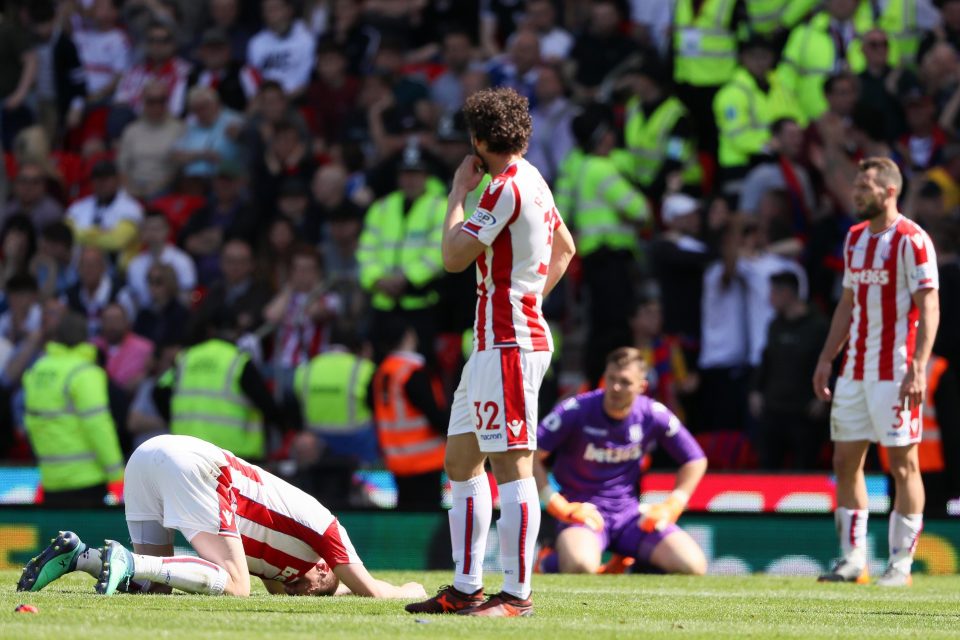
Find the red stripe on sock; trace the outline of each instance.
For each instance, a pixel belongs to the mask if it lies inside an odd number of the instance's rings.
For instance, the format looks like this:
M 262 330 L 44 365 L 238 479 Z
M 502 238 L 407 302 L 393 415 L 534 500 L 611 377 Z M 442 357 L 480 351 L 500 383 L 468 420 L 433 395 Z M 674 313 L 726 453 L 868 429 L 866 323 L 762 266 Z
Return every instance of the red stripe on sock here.
M 856 543 L 855 530 L 858 519 L 858 514 L 855 510 L 851 515 L 851 519 L 849 537 L 849 541 L 852 547 L 856 547 Z
M 474 498 L 469 496 L 466 500 L 466 515 L 464 549 L 463 574 L 470 574 L 472 557 L 471 554 L 474 505 Z
M 519 532 L 519 554 L 518 552 L 519 564 L 518 575 L 520 584 L 523 584 L 526 580 L 525 565 L 526 561 L 525 552 L 525 542 L 527 534 L 528 524 L 528 507 L 526 503 L 520 503 L 521 516 L 521 520 Z

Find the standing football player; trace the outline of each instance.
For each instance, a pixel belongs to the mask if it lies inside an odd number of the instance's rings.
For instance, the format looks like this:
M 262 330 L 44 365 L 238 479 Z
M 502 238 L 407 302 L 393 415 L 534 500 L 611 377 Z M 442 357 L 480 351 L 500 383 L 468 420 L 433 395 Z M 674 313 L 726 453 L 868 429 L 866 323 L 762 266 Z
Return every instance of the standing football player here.
M 603 389 L 590 391 L 565 401 L 543 419 L 538 428 L 539 449 L 534 468 L 543 505 L 559 522 L 555 553 L 540 559 L 542 572 L 595 573 L 600 569 L 602 551 L 610 548 L 618 558 L 636 559 L 663 572 L 702 575 L 706 570 L 706 561 L 701 548 L 676 522 L 707 469 L 707 459 L 694 438 L 666 406 L 642 395 L 647 386 L 645 361 L 641 350 L 625 346 L 607 355 Z M 639 489 L 642 456 L 660 445 L 679 465 L 674 489 L 662 503 L 641 507 Z M 560 486 L 559 493 L 550 485 L 545 464 L 552 459 L 555 478 Z
M 925 373 L 939 321 L 938 274 L 934 249 L 927 233 L 897 210 L 897 199 L 902 187 L 902 176 L 894 161 L 877 157 L 861 161 L 852 194 L 860 222 L 849 229 L 843 249 L 844 264 L 843 291 L 813 378 L 814 391 L 821 400 L 832 400 L 831 423 L 837 490 L 836 524 L 843 554 L 831 570 L 820 577 L 820 581 L 868 583 L 866 548 L 868 501 L 863 470 L 865 456 L 871 441 L 887 446 L 896 494 L 889 520 L 889 564 L 876 584 L 884 586 L 910 586 L 911 566 L 922 523 L 925 496 L 919 468 L 917 445 L 921 439 L 921 406 L 926 387 Z M 846 342 L 843 366 L 833 392 L 828 387 L 832 363 Z
M 103 548 L 88 547 L 74 532 L 63 531 L 23 569 L 17 591 L 38 591 L 73 570 L 85 572 L 97 578 L 96 591 L 107 596 L 119 591 L 145 591 L 167 594 L 173 589 L 196 594 L 249 596 L 252 576 L 260 577 L 270 593 L 297 595 L 351 594 L 383 598 L 408 598 L 426 594 L 421 585 L 411 582 L 398 587 L 374 578 L 367 572 L 338 519 L 313 497 L 269 473 L 212 444 L 190 436 L 164 435 L 152 438 L 135 450 L 126 466 L 124 496 L 126 520 L 134 552 L 109 539 Z M 174 555 L 174 530 L 180 531 L 200 557 Z
M 540 515 L 537 486 L 533 476 L 533 458 L 536 447 L 537 400 L 541 382 L 550 362 L 553 345 L 550 329 L 541 312 L 542 299 L 557 285 L 575 252 L 572 237 L 557 212 L 551 191 L 535 167 L 522 158 L 532 131 L 527 99 L 509 88 L 478 91 L 466 101 L 464 112 L 476 154 L 466 157 L 456 172 L 449 197 L 442 246 L 444 266 L 450 272 L 461 272 L 476 261 L 478 299 L 474 332 L 474 351 L 466 364 L 452 404 L 445 467 L 451 482 L 453 503 L 449 515 L 455 570 L 453 585 L 441 589 L 435 597 L 406 606 L 410 613 L 451 613 L 503 617 L 532 615 L 531 580 Z M 481 567 L 492 516 L 492 498 L 483 463 L 488 457 L 498 484 L 501 507 L 498 529 L 503 580 L 502 592 L 484 599 Z M 494 177 L 472 215 L 464 221 L 464 200 L 486 173 Z

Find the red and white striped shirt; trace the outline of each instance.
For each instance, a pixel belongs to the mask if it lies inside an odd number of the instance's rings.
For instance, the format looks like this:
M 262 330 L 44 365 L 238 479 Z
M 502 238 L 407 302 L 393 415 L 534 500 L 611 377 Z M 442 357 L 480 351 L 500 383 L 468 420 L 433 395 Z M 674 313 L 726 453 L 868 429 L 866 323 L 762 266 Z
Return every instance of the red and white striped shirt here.
M 854 300 L 848 343 L 841 375 L 849 379 L 871 381 L 898 381 L 905 375 L 915 347 L 919 312 L 911 296 L 920 289 L 937 289 L 939 285 L 935 252 L 929 237 L 917 224 L 901 215 L 886 230 L 872 235 L 866 222 L 855 225 L 848 232 L 844 247 L 845 268 L 842 287 L 852 290 Z
M 553 233 L 562 224 L 551 191 L 536 168 L 522 158 L 494 178 L 484 192 L 474 213 L 462 226 L 462 231 L 475 237 L 488 247 L 477 259 L 477 285 L 478 299 L 474 332 L 474 351 L 515 346 L 526 351 L 553 351 L 552 335 L 541 309 L 543 291 L 551 258 Z
M 330 511 L 310 495 L 268 472 L 208 443 L 197 441 L 194 445 L 202 455 L 210 455 L 221 471 L 218 493 L 220 498 L 220 534 L 239 537 L 243 544 L 250 575 L 284 582 L 301 576 L 323 560 L 332 568 L 342 564 L 361 564 L 360 560 L 345 531 Z

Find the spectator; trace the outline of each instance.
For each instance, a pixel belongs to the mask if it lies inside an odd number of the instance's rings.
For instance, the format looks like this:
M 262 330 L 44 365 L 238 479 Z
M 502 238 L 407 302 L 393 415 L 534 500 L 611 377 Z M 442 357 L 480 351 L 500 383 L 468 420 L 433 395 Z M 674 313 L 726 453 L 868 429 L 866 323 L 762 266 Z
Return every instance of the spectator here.
M 558 174 L 561 163 L 575 145 L 571 125 L 577 109 L 566 96 L 566 90 L 562 74 L 558 68 L 551 66 L 541 66 L 538 71 L 535 92 L 535 107 L 531 109 L 533 128 L 526 157 L 528 161 L 536 167 L 548 184 L 553 184 Z
M 120 301 L 131 315 L 134 311 L 134 305 L 127 294 L 121 294 L 121 286 L 109 276 L 107 258 L 101 249 L 88 246 L 81 249 L 78 261 L 78 281 L 64 293 L 63 300 L 71 311 L 79 314 L 88 320 L 88 334 L 92 336 L 99 333 L 101 311 L 109 304 Z
M 665 197 L 661 210 L 661 218 L 666 230 L 651 244 L 651 265 L 660 291 L 663 311 L 663 329 L 665 333 L 680 336 L 688 348 L 699 342 L 701 333 L 701 300 L 704 278 L 704 271 L 716 255 L 701 239 L 702 220 L 699 202 L 686 194 L 673 194 Z
M 429 97 L 428 89 L 422 81 L 413 77 L 405 71 L 405 49 L 402 42 L 395 38 L 385 38 L 378 46 L 373 62 L 373 67 L 377 74 L 387 79 L 393 92 L 394 99 L 399 106 L 406 109 L 412 109 L 419 115 L 426 107 L 426 102 Z
M 755 37 L 741 45 L 740 65 L 734 72 L 732 79 L 721 88 L 714 101 L 713 108 L 719 132 L 719 162 L 724 193 L 735 194 L 741 190 L 743 178 L 764 151 L 770 139 L 770 125 L 779 118 L 788 117 L 803 122 L 804 116 L 794 99 L 779 83 L 778 78 L 771 73 L 774 60 L 774 52 L 771 42 Z
M 155 345 L 182 344 L 187 338 L 187 330 L 190 320 L 190 313 L 178 297 L 179 292 L 177 274 L 172 265 L 154 261 L 150 266 L 146 275 L 146 282 L 149 292 L 147 305 L 139 307 L 133 326 L 133 332 L 149 340 Z
M 328 33 L 323 39 L 323 43 L 332 43 L 345 53 L 349 62 L 350 73 L 355 76 L 368 71 L 368 64 L 380 35 L 374 28 L 363 21 L 363 7 L 352 0 L 333 0 L 333 22 Z
M 861 104 L 870 105 L 877 109 L 884 117 L 886 139 L 893 140 L 900 136 L 905 129 L 904 115 L 900 97 L 906 95 L 912 89 L 918 89 L 916 75 L 905 69 L 893 67 L 888 63 L 890 42 L 888 35 L 882 29 L 872 29 L 860 37 L 867 66 L 859 75 L 861 89 L 860 100 Z
M 297 243 L 296 231 L 292 222 L 284 216 L 276 216 L 271 221 L 258 250 L 259 264 L 257 269 L 273 292 L 282 288 L 289 280 L 292 253 Z
M 308 362 L 328 346 L 330 327 L 338 312 L 340 302 L 337 296 L 324 290 L 319 256 L 313 247 L 301 246 L 294 249 L 290 258 L 290 269 L 289 278 L 283 287 L 264 309 L 264 319 L 276 328 L 274 340 L 272 363 L 279 395 L 286 408 L 295 403 L 293 383 L 295 369 L 301 364 Z
M 572 35 L 557 24 L 556 8 L 551 0 L 529 0 L 526 6 L 526 21 L 525 26 L 534 31 L 539 37 L 541 59 L 548 63 L 558 63 L 566 60 L 574 45 L 574 39 Z
M 942 155 L 942 163 L 926 172 L 921 180 L 914 183 L 922 185 L 928 182 L 934 183 L 941 189 L 944 211 L 953 212 L 960 204 L 960 142 L 950 142 L 944 149 Z M 913 200 L 912 192 L 907 199 L 908 205 L 905 210 L 912 210 L 911 204 Z
M 771 138 L 768 147 L 769 155 L 746 175 L 740 195 L 738 210 L 751 215 L 758 215 L 761 199 L 765 193 L 775 189 L 785 190 L 789 193 L 794 231 L 799 234 L 805 233 L 812 221 L 817 207 L 811 180 L 807 171 L 800 162 L 803 142 L 803 132 L 796 121 L 788 118 L 783 118 L 774 122 L 771 127 Z
M 0 316 L 0 336 L 6 340 L 16 349 L 32 334 L 41 328 L 42 311 L 39 302 L 39 293 L 36 280 L 29 274 L 21 272 L 12 276 L 6 280 L 4 287 L 5 291 L 5 310 Z
M 246 157 L 254 160 L 263 155 L 274 137 L 276 127 L 281 124 L 292 123 L 296 128 L 302 140 L 310 140 L 310 131 L 301 114 L 295 109 L 279 84 L 269 79 L 262 83 L 242 135 L 242 146 L 246 152 Z
M 639 300 L 637 305 L 630 318 L 632 337 L 631 345 L 641 351 L 646 365 L 646 378 L 648 385 L 645 394 L 662 403 L 676 415 L 683 416 L 680 397 L 689 395 L 696 390 L 698 383 L 697 375 L 688 369 L 682 345 L 676 336 L 667 335 L 663 330 L 663 309 L 659 300 L 653 297 Z
M 55 140 L 59 138 L 58 129 L 65 124 L 72 127 L 80 123 L 82 118 L 84 98 L 87 90 L 82 66 L 77 48 L 70 32 L 60 27 L 55 4 L 52 0 L 37 0 L 31 4 L 33 34 L 35 38 L 38 70 L 34 96 L 38 118 L 49 139 Z
M 206 287 L 219 277 L 220 251 L 225 240 L 237 237 L 251 244 L 260 232 L 256 215 L 245 192 L 242 167 L 234 161 L 228 160 L 219 164 L 212 185 L 212 202 L 189 218 L 179 233 L 180 243 L 197 265 L 198 282 Z
M 212 325 L 217 326 L 231 326 L 241 333 L 249 332 L 259 327 L 262 321 L 262 312 L 271 297 L 268 289 L 254 279 L 254 261 L 253 250 L 248 242 L 239 238 L 233 238 L 224 243 L 220 255 L 220 270 L 223 278 L 212 285 L 203 301 L 193 316 L 193 327 L 190 335 L 196 335 L 196 330 Z
M 647 199 L 621 176 L 610 155 L 616 140 L 612 116 L 608 108 L 595 104 L 587 107 L 573 121 L 572 128 L 584 161 L 570 174 L 562 174 L 560 180 L 576 185 L 569 199 L 562 197 L 559 187 L 556 199 L 557 209 L 563 212 L 577 231 L 577 250 L 583 262 L 584 289 L 589 297 L 588 330 L 584 369 L 589 385 L 598 382 L 604 370 L 606 354 L 630 340 L 629 318 L 634 302 L 634 281 L 638 270 L 639 242 L 638 233 L 641 226 L 648 223 L 652 218 Z
M 303 138 L 295 125 L 291 121 L 277 123 L 274 128 L 273 134 L 265 153 L 254 161 L 252 177 L 254 200 L 262 211 L 275 211 L 282 184 L 289 179 L 299 180 L 303 185 L 312 178 L 315 163 L 309 153 L 309 141 Z
M 189 255 L 169 241 L 170 226 L 163 214 L 155 210 L 148 210 L 140 229 L 140 234 L 144 247 L 143 251 L 131 260 L 127 269 L 127 284 L 138 309 L 149 306 L 151 302 L 148 281 L 148 273 L 151 266 L 157 263 L 168 264 L 173 268 L 177 276 L 177 290 L 182 300 L 188 300 L 192 291 L 196 285 L 196 269 Z
M 688 111 L 679 99 L 670 94 L 669 77 L 658 59 L 647 54 L 641 64 L 628 70 L 622 79 L 632 94 L 626 103 L 623 136 L 626 149 L 614 151 L 614 157 L 623 173 L 652 199 L 659 200 L 666 191 L 684 190 L 695 193 L 701 189 L 702 173 L 696 153 L 696 141 L 693 124 Z
M 91 176 L 93 194 L 73 203 L 66 212 L 66 220 L 73 230 L 76 243 L 82 246 L 96 247 L 110 253 L 111 259 L 119 259 L 122 264 L 136 252 L 138 243 L 138 228 L 143 216 L 143 207 L 121 188 L 116 166 L 112 161 L 104 160 L 94 165 Z
M 828 108 L 807 129 L 805 136 L 807 163 L 818 172 L 818 176 L 839 209 L 845 211 L 853 211 L 851 188 L 859 153 L 853 140 L 854 117 L 859 95 L 859 80 L 853 75 L 842 71 L 827 78 L 823 85 Z
M 36 233 L 29 219 L 22 215 L 17 215 L 7 219 L 0 233 L 0 283 L 4 283 L 15 275 L 28 272 L 31 261 L 36 251 L 37 245 Z
M 204 32 L 198 51 L 199 64 L 192 70 L 187 83 L 190 88 L 197 86 L 210 88 L 216 91 L 220 101 L 226 108 L 239 113 L 245 112 L 249 103 L 257 94 L 261 80 L 259 73 L 240 59 L 232 59 L 229 38 L 225 30 L 214 27 Z
M 166 88 L 168 97 L 167 106 L 169 113 L 178 116 L 184 112 L 188 76 L 190 72 L 190 64 L 176 55 L 176 46 L 175 35 L 171 27 L 161 22 L 154 22 L 146 29 L 146 55 L 144 61 L 135 65 L 124 74 L 117 87 L 113 101 L 121 107 L 115 127 L 119 129 L 133 118 L 132 112 L 138 114 L 142 112 L 143 106 L 144 89 L 148 83 L 155 81 Z
M 473 43 L 468 32 L 457 30 L 452 30 L 444 35 L 442 45 L 442 61 L 445 67 L 445 71 L 436 77 L 432 83 L 430 91 L 431 100 L 443 114 L 452 114 L 458 111 L 463 105 L 465 99 L 464 84 L 463 79 L 470 66 L 473 56 Z
M 230 59 L 234 61 L 241 61 L 246 59 L 248 45 L 252 32 L 240 21 L 240 13 L 239 0 L 209 0 L 209 11 L 211 23 L 211 28 L 217 29 L 227 34 L 230 48 Z
M 118 0 L 94 0 L 90 14 L 91 20 L 87 23 L 81 20 L 77 21 L 79 27 L 74 32 L 74 38 L 82 65 L 86 84 L 86 103 L 88 107 L 95 107 L 106 104 L 113 96 L 122 76 L 127 72 L 131 64 L 131 47 L 126 33 L 118 24 L 119 19 Z
M 809 470 L 815 467 L 822 447 L 827 441 L 827 427 L 828 405 L 817 399 L 809 382 L 817 363 L 818 346 L 826 339 L 829 323 L 819 314 L 810 308 L 800 294 L 800 281 L 792 271 L 774 273 L 770 279 L 770 303 L 776 315 L 770 325 L 762 358 L 754 374 L 750 399 L 750 412 L 759 422 L 757 445 L 761 468 Z
M 498 87 L 510 87 L 529 99 L 532 106 L 536 106 L 535 88 L 539 71 L 540 57 L 540 45 L 537 33 L 529 29 L 524 29 L 513 34 L 508 45 L 508 53 L 503 56 L 496 58 L 489 64 L 487 71 L 490 77 L 491 86 Z
M 240 152 L 237 142 L 244 121 L 239 114 L 222 107 L 217 92 L 208 87 L 196 86 L 188 93 L 188 105 L 193 119 L 188 122 L 185 133 L 175 144 L 173 158 L 186 176 L 208 178 L 215 174 L 217 166 L 221 161 L 238 157 Z
M 174 161 L 175 145 L 184 133 L 184 124 L 167 111 L 167 88 L 155 81 L 147 84 L 143 91 L 143 111 L 140 117 L 125 128 L 121 137 L 117 162 L 125 189 L 136 198 L 147 199 L 161 194 L 171 185 L 176 173 L 176 165 Z
M 314 39 L 301 20 L 294 18 L 294 6 L 291 0 L 265 0 L 262 4 L 262 16 L 265 27 L 250 40 L 246 56 L 247 63 L 257 70 L 264 79 L 274 80 L 280 84 L 287 96 L 293 99 L 299 98 L 308 83 L 314 59 Z
M 432 358 L 435 329 L 433 314 L 439 297 L 434 286 L 443 273 L 440 246 L 442 235 L 442 220 L 446 209 L 443 198 L 427 190 L 427 167 L 420 149 L 413 145 L 405 150 L 398 172 L 399 189 L 374 203 L 367 212 L 357 254 L 360 267 L 360 283 L 371 296 L 373 332 L 389 318 L 403 317 L 416 329 L 424 355 Z M 374 345 L 379 350 L 385 345 Z
M 360 81 L 349 73 L 348 62 L 344 52 L 331 43 L 320 45 L 317 51 L 315 72 L 307 90 L 306 102 L 312 110 L 312 133 L 328 146 L 340 145 L 344 136 L 344 125 L 351 111 L 355 107 L 360 88 Z
M 3 62 L 0 72 L 0 118 L 2 124 L 0 131 L 0 148 L 9 149 L 13 147 L 13 142 L 20 130 L 33 124 L 34 116 L 28 99 L 38 73 L 38 59 L 31 40 L 29 13 L 42 3 L 37 2 L 21 7 L 19 3 L 11 5 L 0 25 L 0 58 Z
M 581 97 L 590 98 L 594 96 L 599 86 L 611 71 L 625 60 L 637 49 L 636 44 L 619 32 L 621 18 L 617 4 L 611 0 L 601 0 L 591 4 L 587 31 L 578 37 L 570 54 L 571 59 L 575 66 L 573 81 L 577 92 Z
M 131 401 L 125 424 L 130 442 L 130 448 L 134 450 L 147 440 L 155 436 L 169 432 L 169 425 L 160 413 L 152 397 L 159 377 L 165 371 L 172 368 L 181 348 L 180 344 L 157 344 L 154 349 L 149 367 L 149 374 L 137 388 Z
M 936 107 L 931 97 L 914 90 L 902 96 L 906 118 L 906 132 L 896 140 L 896 155 L 905 179 L 909 180 L 940 164 L 942 151 L 948 141 L 948 136 L 937 124 Z
M 72 264 L 73 252 L 73 234 L 69 226 L 62 222 L 55 222 L 46 226 L 41 233 L 38 244 L 38 250 L 30 267 L 31 273 L 36 277 L 42 298 L 46 299 L 51 297 L 58 298 L 65 293 L 68 288 L 76 282 L 77 274 Z
M 13 191 L 13 198 L 3 206 L 3 214 L 0 218 L 0 227 L 4 226 L 10 217 L 16 215 L 24 215 L 30 220 L 38 233 L 49 224 L 62 220 L 64 213 L 63 208 L 58 201 L 49 195 L 47 191 L 47 173 L 43 165 L 35 162 L 25 162 L 20 165 L 14 180 Z
M 343 315 L 354 319 L 362 312 L 363 298 L 359 285 L 359 265 L 356 257 L 363 225 L 364 211 L 346 197 L 346 172 L 340 164 L 329 164 L 317 170 L 312 185 L 313 196 L 318 206 L 318 216 L 322 222 L 320 253 L 322 260 L 322 271 L 330 288 L 338 293 L 342 300 Z
M 124 307 L 114 302 L 103 307 L 100 316 L 100 331 L 91 341 L 103 353 L 105 360 L 105 369 L 111 382 L 122 390 L 126 394 L 131 394 L 147 375 L 149 363 L 154 346 L 150 340 L 131 332 L 130 320 Z
M 278 214 L 290 220 L 294 228 L 299 241 L 312 246 L 316 246 L 320 239 L 321 223 L 315 211 L 310 205 L 310 192 L 302 180 L 298 178 L 288 178 L 281 183 L 274 209 Z

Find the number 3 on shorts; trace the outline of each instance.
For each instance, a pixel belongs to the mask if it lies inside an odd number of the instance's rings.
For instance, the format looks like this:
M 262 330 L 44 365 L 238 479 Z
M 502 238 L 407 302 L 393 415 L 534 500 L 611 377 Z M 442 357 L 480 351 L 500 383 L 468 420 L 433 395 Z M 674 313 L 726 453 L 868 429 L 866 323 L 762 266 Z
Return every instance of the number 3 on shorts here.
M 483 403 L 479 401 L 474 402 L 476 417 L 476 428 L 478 431 L 484 428 L 484 423 L 486 420 L 486 430 L 495 430 L 499 427 L 496 422 L 499 414 L 499 406 L 496 402 L 490 401 Z

